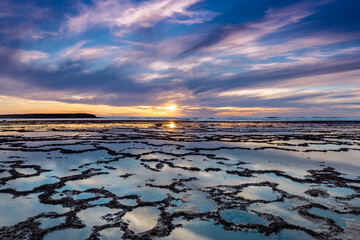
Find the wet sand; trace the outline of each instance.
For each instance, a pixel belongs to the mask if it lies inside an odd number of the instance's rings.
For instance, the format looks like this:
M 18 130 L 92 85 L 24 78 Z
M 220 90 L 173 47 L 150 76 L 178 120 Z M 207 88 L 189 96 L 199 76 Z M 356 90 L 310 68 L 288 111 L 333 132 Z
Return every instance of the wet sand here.
M 164 121 L 56 120 L 48 121 L 35 120 L 31 121 L 4 121 L 0 123 L 0 239 L 204 239 L 356 239 L 360 233 L 360 122 L 174 122 Z

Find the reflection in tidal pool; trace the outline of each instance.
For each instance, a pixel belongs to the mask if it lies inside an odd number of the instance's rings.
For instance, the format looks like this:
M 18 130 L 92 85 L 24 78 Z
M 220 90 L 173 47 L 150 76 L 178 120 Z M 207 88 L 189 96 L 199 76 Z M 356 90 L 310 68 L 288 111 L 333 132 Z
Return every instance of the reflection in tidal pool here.
M 353 239 L 359 236 L 360 176 L 359 146 L 360 128 L 356 123 L 295 123 L 273 122 L 265 123 L 153 121 L 100 121 L 94 122 L 61 122 L 55 121 L 7 122 L 0 126 L 0 239 L 154 239 L 302 239 Z
M 237 224 L 243 224 L 252 223 L 266 225 L 268 224 L 268 221 L 258 216 L 254 213 L 250 211 L 245 211 L 234 209 L 225 209 L 220 212 L 221 217 L 225 220 Z
M 134 231 L 137 232 L 143 232 L 151 229 L 155 227 L 160 212 L 158 209 L 151 207 L 140 207 L 142 208 L 137 208 L 134 210 L 125 214 L 123 218 L 125 221 L 129 223 L 129 228 Z
M 174 129 L 172 128 L 176 128 L 176 124 L 173 122 L 172 122 L 167 125 L 168 127 Z
M 255 200 L 265 200 L 269 201 L 271 200 L 275 200 L 277 196 L 270 187 L 254 186 L 251 186 L 244 188 L 243 191 L 238 194 L 237 195 L 237 196 L 242 197 L 246 199 Z

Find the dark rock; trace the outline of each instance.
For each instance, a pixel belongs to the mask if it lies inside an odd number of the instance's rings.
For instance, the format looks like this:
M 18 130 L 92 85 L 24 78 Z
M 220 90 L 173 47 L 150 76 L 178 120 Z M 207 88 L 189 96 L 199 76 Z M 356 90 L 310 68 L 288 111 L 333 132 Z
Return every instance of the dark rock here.
M 164 164 L 162 163 L 157 163 L 155 167 L 158 169 L 162 169 L 164 166 Z

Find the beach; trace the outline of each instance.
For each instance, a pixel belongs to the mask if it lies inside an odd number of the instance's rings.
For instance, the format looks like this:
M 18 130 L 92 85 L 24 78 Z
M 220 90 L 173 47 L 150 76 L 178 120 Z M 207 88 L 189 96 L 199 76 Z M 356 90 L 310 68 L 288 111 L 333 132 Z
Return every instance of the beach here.
M 356 239 L 360 233 L 360 121 L 215 121 L 145 120 L 111 120 L 71 119 L 67 120 L 13 120 L 0 122 L 0 239 L 206 239 Z

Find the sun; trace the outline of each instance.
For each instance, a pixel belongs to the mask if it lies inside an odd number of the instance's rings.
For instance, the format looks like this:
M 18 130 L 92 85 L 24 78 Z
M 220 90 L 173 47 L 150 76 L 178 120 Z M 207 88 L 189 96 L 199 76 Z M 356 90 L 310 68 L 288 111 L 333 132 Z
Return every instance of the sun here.
M 175 111 L 177 108 L 177 106 L 175 105 L 171 105 L 169 106 L 164 108 L 167 109 L 171 111 Z

